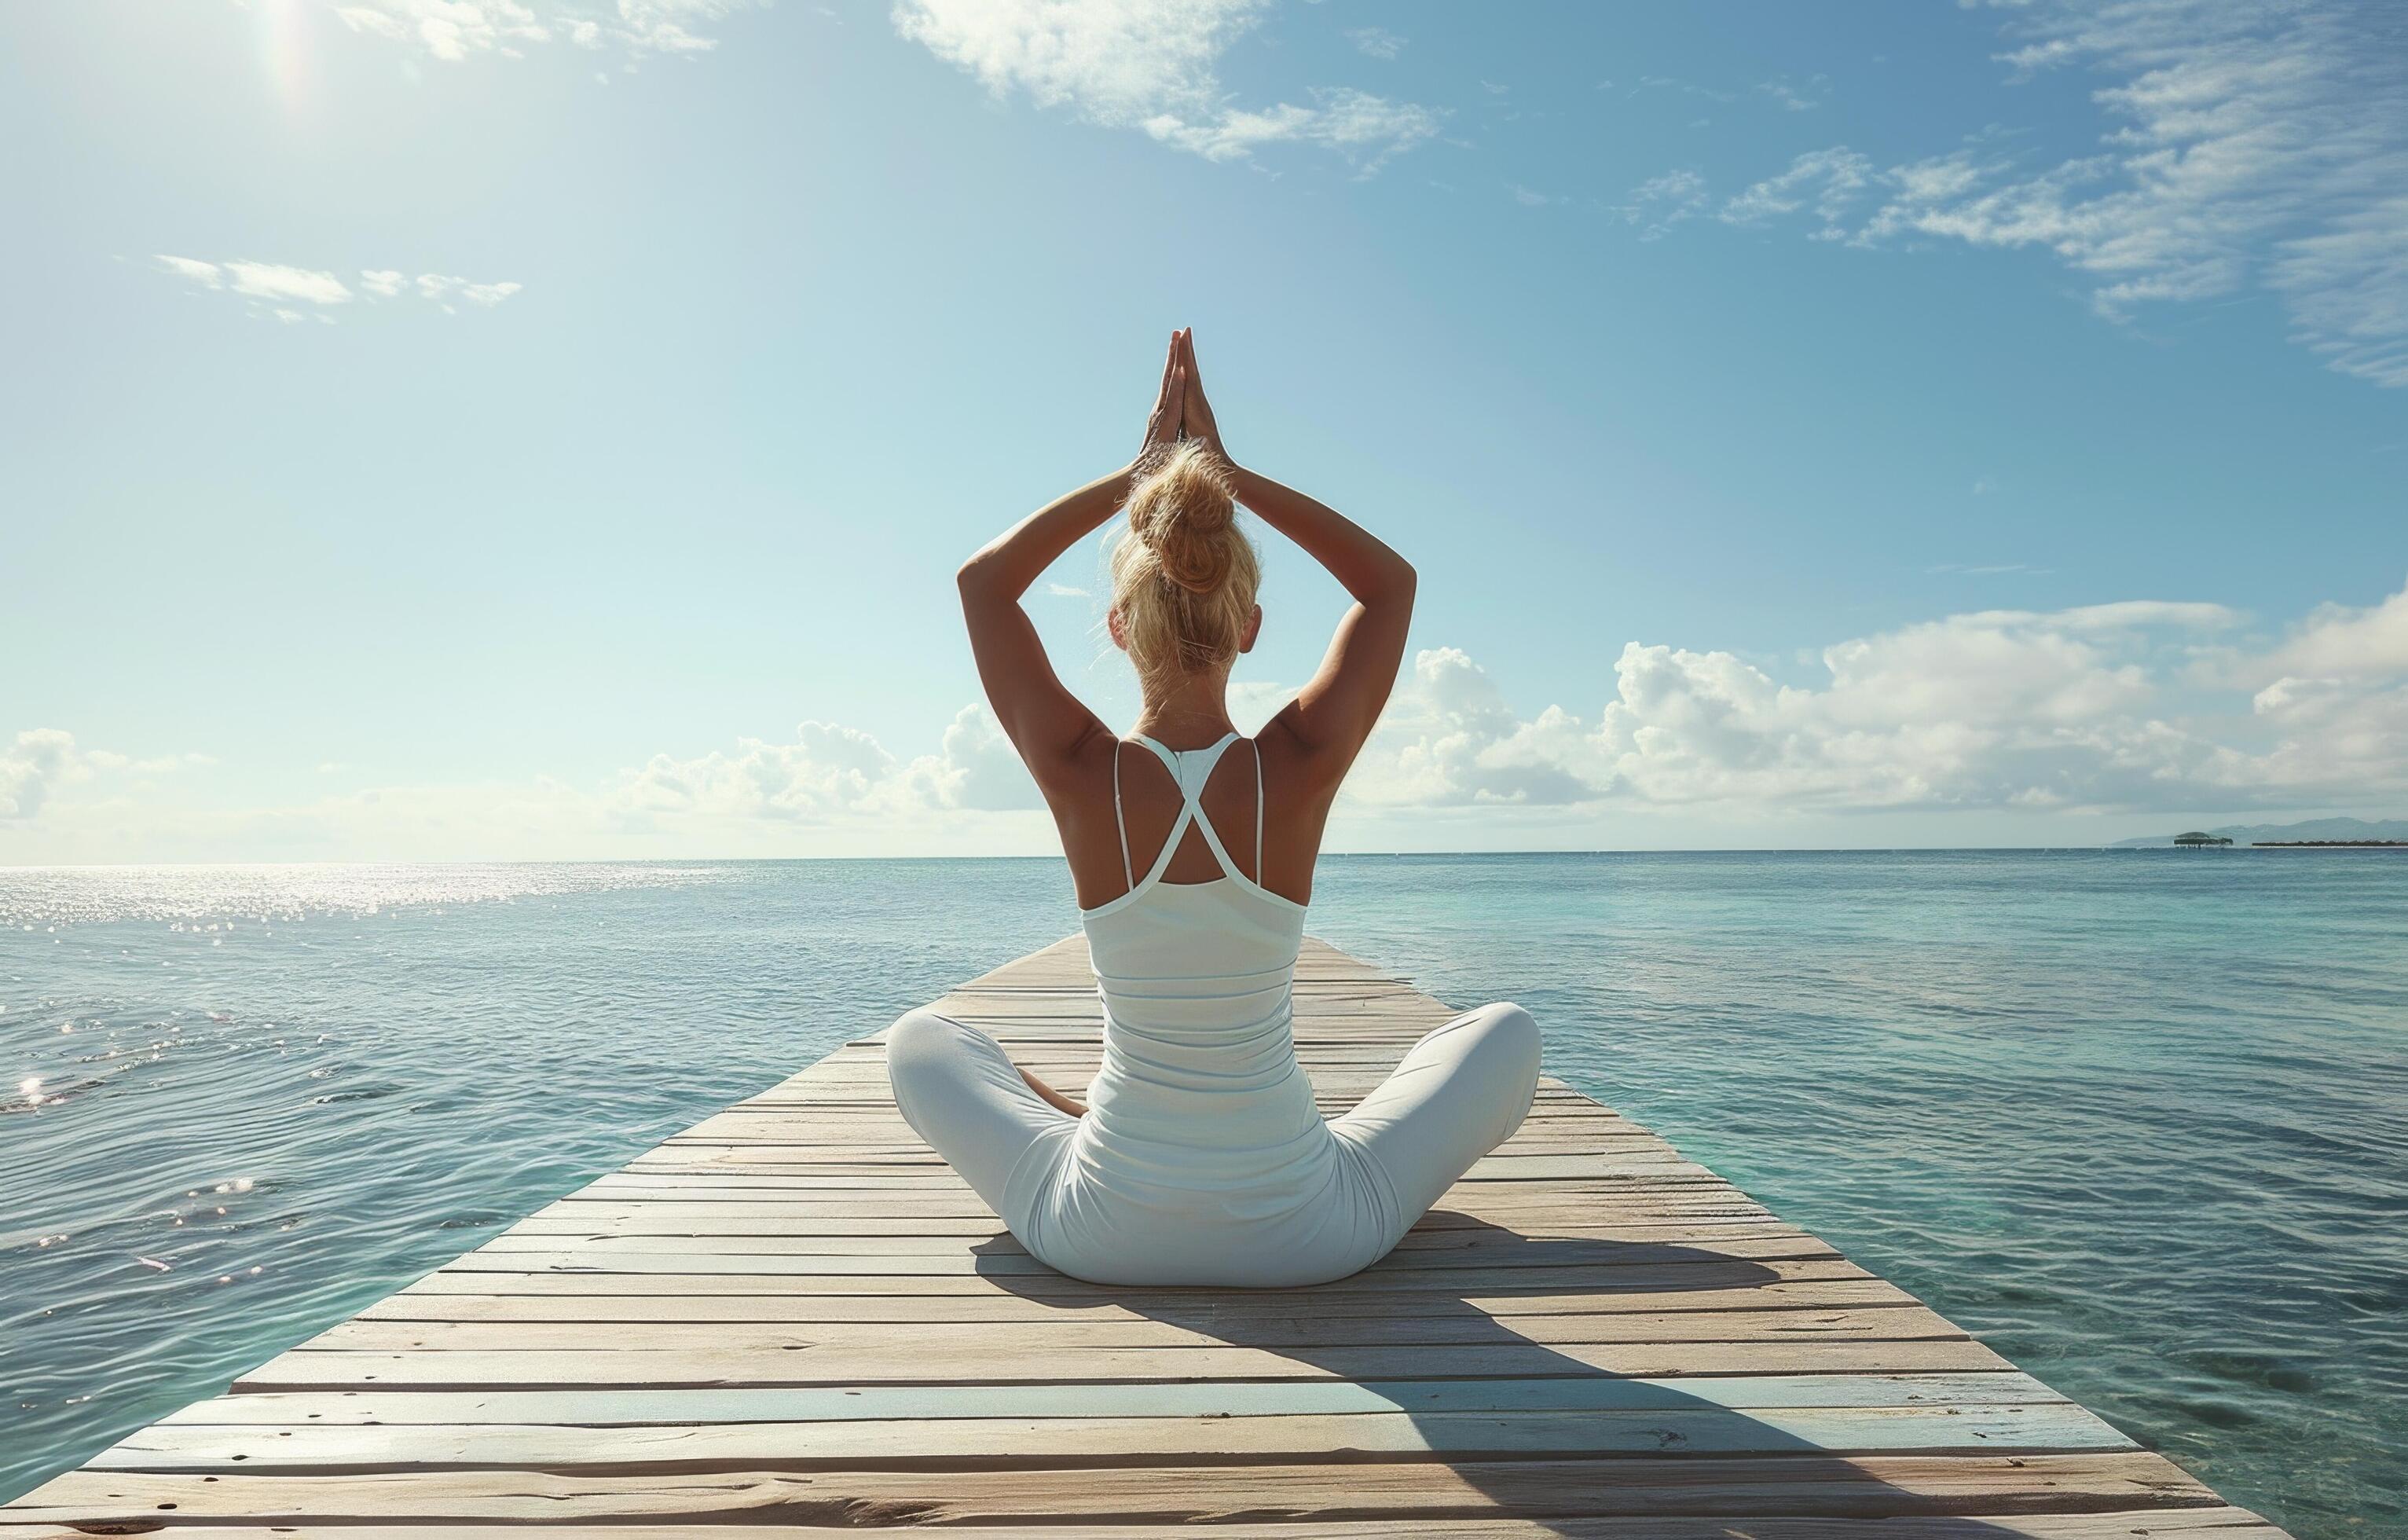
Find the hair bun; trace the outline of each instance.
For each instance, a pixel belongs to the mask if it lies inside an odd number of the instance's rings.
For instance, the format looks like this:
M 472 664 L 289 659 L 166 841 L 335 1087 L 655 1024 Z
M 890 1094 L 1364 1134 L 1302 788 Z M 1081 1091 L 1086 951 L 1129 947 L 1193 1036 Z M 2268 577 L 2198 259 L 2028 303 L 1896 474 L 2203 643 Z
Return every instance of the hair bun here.
M 1227 582 L 1236 560 L 1235 502 L 1228 478 L 1215 458 L 1193 440 L 1180 444 L 1161 466 L 1142 482 L 1128 505 L 1133 532 L 1156 556 L 1162 575 L 1177 585 L 1197 594 L 1211 594 Z
M 1193 440 L 1171 446 L 1151 460 L 1129 491 L 1126 524 L 1111 553 L 1113 636 L 1127 651 L 1149 692 L 1169 688 L 1176 680 L 1201 670 L 1226 669 L 1243 647 L 1253 620 L 1260 573 L 1259 555 L 1237 522 L 1233 478 L 1225 460 Z

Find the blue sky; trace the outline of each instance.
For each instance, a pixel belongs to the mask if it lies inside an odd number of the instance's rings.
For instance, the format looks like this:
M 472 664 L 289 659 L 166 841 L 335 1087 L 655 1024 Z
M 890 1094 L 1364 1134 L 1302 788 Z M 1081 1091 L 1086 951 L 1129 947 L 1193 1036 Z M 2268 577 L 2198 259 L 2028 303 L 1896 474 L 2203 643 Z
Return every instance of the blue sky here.
M 0 862 L 1042 852 L 1050 828 L 982 711 L 948 577 L 996 528 L 1132 453 L 1168 330 L 1192 324 L 1233 453 L 1346 509 L 1405 550 L 1426 574 L 1409 671 L 1332 828 L 1335 848 L 2082 843 L 2228 817 L 2408 811 L 2408 60 L 2395 7 L 1939 5 L 1488 7 L 1351 4 L 425 0 L 91 1 L 0 9 L 0 184 L 11 211 L 0 458 Z M 1264 643 L 1240 669 L 1241 718 L 1260 717 L 1307 673 L 1340 606 L 1334 587 L 1271 540 Z M 1100 547 L 1083 549 L 1029 600 L 1072 684 L 1122 723 L 1136 697 L 1099 630 Z

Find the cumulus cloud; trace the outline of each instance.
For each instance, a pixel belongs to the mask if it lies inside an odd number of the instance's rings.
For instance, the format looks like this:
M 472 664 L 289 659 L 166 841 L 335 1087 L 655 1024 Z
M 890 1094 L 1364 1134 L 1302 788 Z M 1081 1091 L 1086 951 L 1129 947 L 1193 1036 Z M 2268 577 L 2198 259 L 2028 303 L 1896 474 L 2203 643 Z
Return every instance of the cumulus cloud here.
M 2235 7 L 2210 0 L 2128 0 L 2112 7 L 2000 0 L 2009 17 L 2001 63 L 2014 77 L 2075 73 L 2098 82 L 2090 96 L 2107 122 L 2093 152 L 2041 164 L 1989 138 L 1917 159 L 1885 165 L 1842 144 L 1809 152 L 1726 199 L 1720 216 L 1742 226 L 1803 217 L 1813 237 L 1865 245 L 1948 242 L 2044 252 L 2087 281 L 2096 309 L 2120 321 L 2148 307 L 2264 290 L 2284 304 L 2296 339 L 2341 372 L 2387 387 L 2408 386 L 2408 58 L 2387 8 L 2321 0 Z
M 324 311 L 364 296 L 372 301 L 396 298 L 412 292 L 453 314 L 455 298 L 488 309 L 522 290 L 514 281 L 480 282 L 459 277 L 429 273 L 411 279 L 397 269 L 362 269 L 356 293 L 333 272 L 246 260 L 215 262 L 162 253 L 154 258 L 162 271 L 204 289 L 259 302 L 249 307 L 252 316 L 291 324 L 311 319 L 332 320 Z M 305 304 L 317 308 L 307 313 L 293 307 Z
M 638 815 L 690 815 L 790 820 L 820 820 L 858 808 L 893 776 L 896 761 L 873 738 L 853 728 L 820 722 L 804 722 L 792 743 L 776 744 L 754 739 L 740 739 L 733 754 L 716 750 L 685 760 L 660 754 L 624 778 L 609 799 L 615 806 Z
M 2293 660 L 2348 658 L 2357 671 L 2279 677 L 2242 706 L 2190 688 L 2195 663 L 2243 620 L 2219 605 L 2137 600 L 2050 612 L 1987 610 L 1838 642 L 1822 650 L 1818 681 L 1789 684 L 1733 654 L 1630 641 L 1612 663 L 1610 693 L 1589 715 L 1555 706 L 1523 718 L 1471 657 L 1451 647 L 1421 652 L 1348 787 L 1361 805 L 1398 808 L 1457 805 L 1726 807 L 1747 813 L 1951 810 L 2169 811 L 2196 806 L 2280 805 L 2408 792 L 2408 651 L 2386 653 L 2408 612 L 2408 589 L 2369 611 L 2326 611 L 2247 669 L 2278 674 Z
M 2303 620 L 2287 640 L 2254 666 L 2260 675 L 2359 679 L 2408 678 L 2408 586 L 2401 592 L 2364 609 L 2334 605 L 2324 606 Z
M 1043 805 L 1039 792 L 1014 748 L 984 707 L 968 705 L 957 713 L 943 734 L 939 754 L 914 759 L 902 777 L 911 804 L 939 809 L 999 812 L 1037 809 Z
M 838 724 L 806 720 L 790 743 L 741 739 L 733 753 L 717 750 L 684 759 L 663 754 L 621 777 L 603 796 L 614 813 L 648 819 L 691 817 L 823 824 L 853 815 L 903 817 L 955 810 L 999 811 L 1040 806 L 1033 782 L 984 707 L 964 707 L 944 732 L 939 752 L 903 762 L 867 733 Z
M 120 771 L 153 773 L 208 762 L 207 756 L 192 754 L 138 759 L 111 750 L 82 748 L 66 730 L 44 727 L 19 732 L 12 742 L 0 746 L 0 824 L 31 822 L 60 789 Z
M 38 813 L 53 786 L 78 770 L 73 736 L 59 729 L 31 729 L 18 733 L 12 744 L 0 751 L 0 820 L 29 819 Z
M 1245 160 L 1268 144 L 1301 143 L 1338 151 L 1367 174 L 1439 133 L 1440 113 L 1349 88 L 1314 89 L 1308 101 L 1246 108 L 1234 104 L 1218 79 L 1217 65 L 1231 45 L 1258 24 L 1267 6 L 1260 0 L 896 0 L 892 18 L 898 34 L 976 77 L 999 97 L 1022 94 L 1041 108 L 1068 109 L 1100 126 L 1140 130 L 1158 141 L 1216 161 Z

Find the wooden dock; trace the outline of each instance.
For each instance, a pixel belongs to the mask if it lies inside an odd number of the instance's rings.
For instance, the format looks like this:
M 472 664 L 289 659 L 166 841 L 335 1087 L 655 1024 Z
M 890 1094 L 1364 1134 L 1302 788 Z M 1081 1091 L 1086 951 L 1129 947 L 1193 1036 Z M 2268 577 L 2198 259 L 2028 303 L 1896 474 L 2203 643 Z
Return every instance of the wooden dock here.
M 1771 1215 L 1646 1130 L 1550 1078 L 1521 1133 L 1470 1173 L 1384 1262 L 1318 1289 L 1259 1292 L 1097 1288 L 1037 1264 L 898 1119 L 872 1038 L 708 1119 L 435 1273 L 0 1510 L 0 1539 L 167 1532 L 222 1539 L 522 1536 L 530 1527 L 641 1540 L 791 1540 L 872 1526 L 955 1525 L 1021 1535 L 1145 1537 L 1197 1524 L 1251 1536 L 1558 1535 L 1639 1540 L 2176 1536 L 2260 1540 L 2281 1533 L 2024 1374 L 1910 1296 Z M 1312 942 L 1299 972 L 1297 1042 L 1326 1107 L 1349 1105 L 1448 1009 L 1340 952 Z M 1076 937 L 966 984 L 944 1000 L 1054 1083 L 1080 1086 L 1096 1060 L 1096 1000 Z

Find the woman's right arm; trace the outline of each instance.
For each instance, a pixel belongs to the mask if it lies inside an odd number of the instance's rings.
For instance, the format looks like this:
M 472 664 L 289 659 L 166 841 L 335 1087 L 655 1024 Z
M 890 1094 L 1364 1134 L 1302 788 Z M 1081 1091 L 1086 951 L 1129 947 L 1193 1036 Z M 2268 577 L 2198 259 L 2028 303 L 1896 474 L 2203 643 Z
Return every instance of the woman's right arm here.
M 1309 496 L 1231 462 L 1236 499 L 1321 563 L 1354 597 L 1317 671 L 1283 714 L 1318 778 L 1333 789 L 1376 725 L 1400 668 L 1416 590 L 1416 571 L 1399 554 L 1348 518 Z M 1203 439 L 1226 463 L 1228 459 L 1198 378 L 1190 332 L 1181 336 L 1185 390 L 1184 427 L 1189 436 Z

